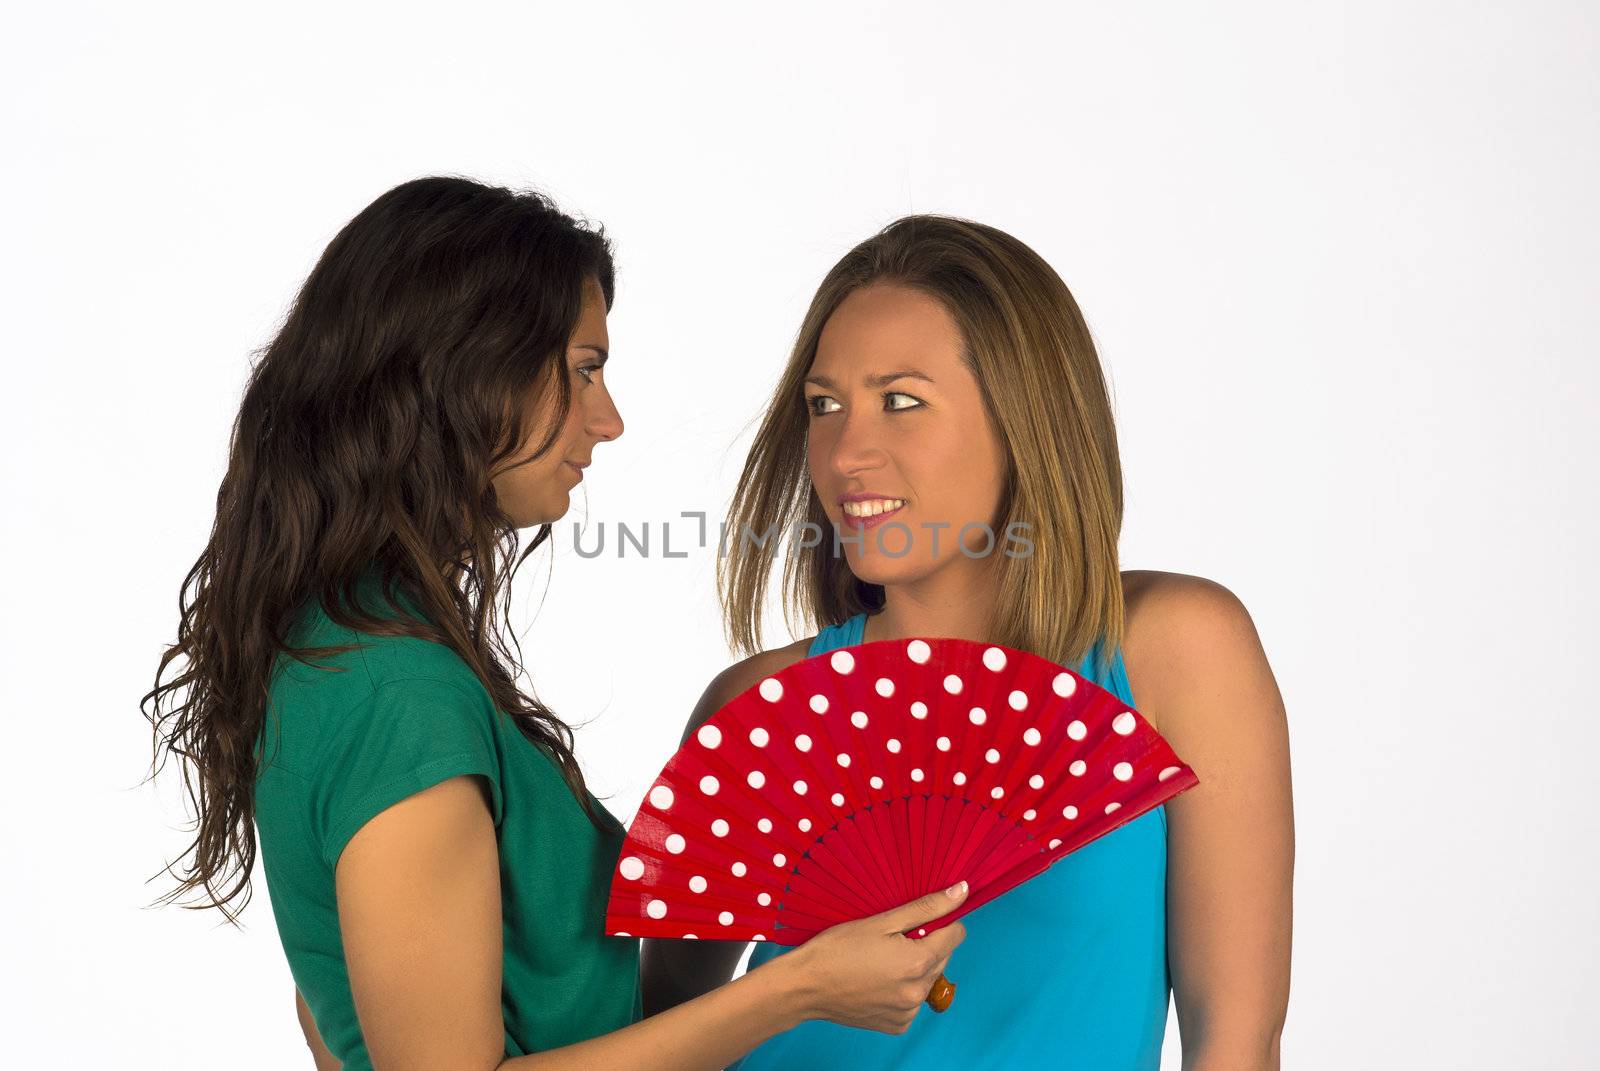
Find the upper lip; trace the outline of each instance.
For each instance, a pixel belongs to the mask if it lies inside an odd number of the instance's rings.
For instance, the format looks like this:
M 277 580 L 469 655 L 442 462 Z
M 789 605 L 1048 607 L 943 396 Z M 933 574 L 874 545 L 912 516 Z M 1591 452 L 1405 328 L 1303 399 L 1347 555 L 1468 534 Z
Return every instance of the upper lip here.
M 892 501 L 904 501 L 903 496 L 866 492 L 842 494 L 838 500 L 841 505 L 846 503 L 855 502 L 883 500 Z

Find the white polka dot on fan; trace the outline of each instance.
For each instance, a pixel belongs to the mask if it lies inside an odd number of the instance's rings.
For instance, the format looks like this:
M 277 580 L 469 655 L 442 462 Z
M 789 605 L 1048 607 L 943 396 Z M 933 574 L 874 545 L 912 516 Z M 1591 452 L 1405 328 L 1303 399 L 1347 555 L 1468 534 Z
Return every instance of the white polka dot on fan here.
M 1074 720 L 1068 724 L 1067 733 L 1070 738 L 1075 741 L 1082 741 L 1086 736 L 1087 730 L 1085 724 L 1079 720 Z
M 793 791 L 798 795 L 805 795 L 808 789 L 808 784 L 803 780 L 796 780 L 793 784 Z
M 760 771 L 751 771 L 747 776 L 747 782 L 753 789 L 759 789 L 763 787 L 765 783 L 765 775 Z
M 1075 678 L 1069 672 L 1064 672 L 1057 675 L 1052 682 L 1052 687 L 1055 693 L 1063 699 L 1073 695 L 1077 686 Z
M 953 776 L 953 780 L 956 785 L 965 785 L 967 778 L 964 772 L 957 771 Z
M 1019 712 L 1027 708 L 1028 701 L 1028 696 L 1023 690 L 1014 690 L 1009 694 L 1008 703 L 1012 709 Z
M 783 853 L 776 853 L 772 858 L 773 866 L 780 868 L 786 867 L 786 857 Z
M 1036 790 L 1041 789 L 1045 783 L 1042 775 L 1036 773 L 1030 777 L 1028 783 L 1030 787 Z
M 848 768 L 851 763 L 851 756 L 847 753 L 840 753 L 837 757 L 837 764 L 842 768 Z
M 750 732 L 749 739 L 752 744 L 757 747 L 765 747 L 770 740 L 770 736 L 766 729 L 759 727 L 755 727 Z
M 1049 842 L 1048 849 L 1052 851 L 1059 847 L 1062 842 L 1060 839 L 1053 839 Z
M 986 761 L 992 764 L 997 763 L 1002 755 L 997 749 L 991 748 L 986 751 L 985 756 Z
M 1177 766 L 1169 766 L 1162 769 L 1158 775 L 1158 780 L 1163 782 L 1178 772 L 1180 768 Z
M 671 809 L 674 799 L 674 795 L 671 788 L 666 785 L 655 785 L 649 795 L 650 803 L 658 809 L 663 810 Z
M 812 827 L 812 821 L 808 818 L 801 818 L 796 825 L 801 832 L 809 832 Z
M 1042 736 L 1037 728 L 1031 727 L 1024 732 L 1023 738 L 1026 743 L 1031 746 L 1036 746 L 1042 741 Z
M 733 923 L 734 917 L 731 912 L 724 911 L 719 914 L 718 919 L 719 923 L 724 926 L 728 926 Z
M 713 821 L 711 825 L 711 829 L 715 836 L 721 838 L 727 836 L 730 830 L 729 823 L 723 819 L 719 818 Z
M 690 889 L 697 894 L 705 892 L 708 886 L 706 879 L 700 875 L 696 875 L 690 878 L 689 885 Z
M 1083 776 L 1086 771 L 1086 763 L 1080 759 L 1071 763 L 1069 767 L 1069 772 L 1074 776 Z
M 1121 804 L 1117 802 L 1112 802 L 1107 805 L 1104 812 L 1108 815 L 1113 813 L 1120 808 Z
M 1069 820 L 1075 819 L 1078 815 L 1078 810 L 1075 806 L 1069 805 L 1063 809 L 1063 817 Z
M 1002 798 L 1004 794 L 1004 789 L 997 786 L 991 790 L 991 794 L 992 798 L 997 800 Z
M 840 674 L 849 674 L 854 669 L 855 661 L 851 652 L 844 650 L 833 652 L 830 661 L 831 667 Z
M 882 778 L 878 776 L 874 776 L 870 778 L 869 783 L 874 790 L 879 790 L 883 788 L 884 782 Z
M 949 737 L 945 736 L 940 736 L 936 741 L 936 746 L 939 751 L 947 752 L 951 750 L 951 742 Z
M 946 691 L 952 695 L 959 694 L 963 688 L 963 682 L 960 676 L 955 674 L 951 674 L 944 678 L 943 685 Z
M 891 753 L 898 753 L 901 749 L 901 742 L 895 738 L 891 738 L 886 741 L 886 748 Z
M 759 831 L 764 834 L 770 833 L 773 828 L 773 824 L 770 819 L 763 817 L 758 821 L 757 826 Z
M 969 712 L 969 720 L 975 725 L 981 725 L 985 723 L 986 719 L 986 711 L 981 707 L 973 707 Z
M 852 714 L 851 719 L 852 724 L 858 729 L 865 729 L 869 723 L 868 715 L 861 711 L 857 711 Z
M 673 833 L 667 836 L 664 843 L 667 851 L 673 854 L 681 854 L 686 848 L 686 840 L 681 834 Z
M 829 708 L 829 701 L 827 697 L 820 694 L 812 696 L 809 702 L 810 709 L 817 714 L 825 714 Z
M 697 731 L 697 738 L 701 745 L 709 749 L 715 749 L 720 745 L 722 738 L 721 730 L 715 725 L 704 725 Z
M 645 868 L 643 862 L 636 857 L 630 856 L 620 860 L 619 871 L 626 880 L 637 880 L 643 875 Z
M 705 775 L 700 782 L 700 788 L 702 792 L 707 795 L 715 795 L 718 791 L 720 787 L 720 783 L 716 777 L 711 775 Z
M 1113 776 L 1119 781 L 1125 782 L 1131 779 L 1133 772 L 1133 768 L 1131 764 L 1125 761 L 1116 763 L 1113 769 Z
M 810 752 L 812 745 L 812 740 L 808 735 L 802 734 L 795 738 L 795 745 L 796 749 L 802 752 Z
M 920 720 L 927 718 L 929 710 L 926 704 L 920 700 L 912 703 L 910 710 L 913 717 Z
M 765 907 L 771 905 L 771 896 L 768 892 L 763 892 L 758 895 L 757 899 L 758 905 Z
M 895 689 L 894 682 L 888 678 L 879 678 L 875 684 L 875 691 L 882 697 L 887 698 L 893 695 Z
M 925 641 L 918 639 L 910 641 L 906 650 L 907 656 L 913 663 L 922 664 L 927 662 L 931 655 L 931 648 Z
M 782 683 L 773 678 L 767 678 L 760 683 L 759 692 L 762 698 L 769 702 L 777 702 L 783 696 L 783 688 Z
M 663 919 L 667 913 L 667 906 L 665 902 L 659 899 L 651 899 L 647 905 L 647 913 L 651 919 Z
M 1022 816 L 1024 821 L 1032 821 L 1036 817 L 1037 813 L 1034 809 L 1027 809 Z
M 730 870 L 733 875 L 737 877 L 744 877 L 747 872 L 747 866 L 741 861 L 736 861 L 731 865 Z
M 919 767 L 912 770 L 910 775 L 913 782 L 921 782 L 924 777 L 924 773 Z
M 985 650 L 982 657 L 983 665 L 992 671 L 999 672 L 1006 664 L 1006 656 L 1003 650 L 997 647 L 990 647 Z
M 844 806 L 845 798 L 841 793 L 836 793 L 831 797 L 831 801 L 835 807 Z
M 1114 731 L 1121 735 L 1129 735 L 1135 730 L 1137 723 L 1135 715 L 1131 712 L 1124 711 L 1113 720 L 1112 725 Z

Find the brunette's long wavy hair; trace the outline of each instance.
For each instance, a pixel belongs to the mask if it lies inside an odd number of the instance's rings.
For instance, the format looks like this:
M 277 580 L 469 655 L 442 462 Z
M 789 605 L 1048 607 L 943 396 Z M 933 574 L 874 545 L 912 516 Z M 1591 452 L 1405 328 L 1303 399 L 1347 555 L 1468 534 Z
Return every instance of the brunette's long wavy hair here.
M 405 182 L 377 198 L 336 234 L 305 281 L 277 334 L 253 362 L 233 429 L 210 538 L 180 588 L 177 642 L 166 650 L 140 707 L 155 733 L 150 777 L 177 755 L 194 820 L 195 838 L 180 859 L 163 867 L 179 884 L 155 902 L 168 904 L 199 890 L 191 909 L 219 908 L 231 924 L 248 901 L 256 851 L 254 786 L 270 676 L 280 652 L 308 661 L 352 647 L 290 648 L 291 630 L 307 603 L 318 599 L 338 624 L 373 634 L 412 636 L 447 645 L 462 658 L 524 735 L 551 754 L 592 823 L 602 826 L 574 755 L 571 728 L 518 684 L 520 647 L 501 638 L 499 623 L 510 611 L 509 577 L 552 533 L 545 523 L 520 555 L 517 528 L 497 503 L 491 477 L 526 444 L 528 412 L 555 405 L 536 457 L 553 447 L 573 400 L 564 351 L 580 317 L 585 280 L 598 280 L 608 309 L 614 297 L 612 253 L 604 230 L 561 213 L 545 196 L 448 176 Z M 392 606 L 399 593 L 424 619 L 359 604 L 356 581 L 371 569 Z

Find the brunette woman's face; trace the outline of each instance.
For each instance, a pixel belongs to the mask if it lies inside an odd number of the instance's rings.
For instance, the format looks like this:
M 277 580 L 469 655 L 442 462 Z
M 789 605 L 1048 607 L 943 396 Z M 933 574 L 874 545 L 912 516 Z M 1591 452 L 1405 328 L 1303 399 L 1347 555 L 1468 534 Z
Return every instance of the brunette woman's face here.
M 963 358 L 964 343 L 958 327 L 941 302 L 920 290 L 879 282 L 852 292 L 826 322 L 804 387 L 809 415 L 808 458 L 812 481 L 829 521 L 838 529 L 842 552 L 856 577 L 871 583 L 902 585 L 951 566 L 979 564 L 996 520 L 1006 471 L 1005 449 L 989 418 L 977 380 Z M 1005 552 L 1005 532 L 995 531 L 990 556 Z M 956 541 L 967 524 L 981 525 L 965 534 L 966 555 Z M 832 553 L 832 533 L 825 533 L 821 551 Z
M 608 358 L 609 342 L 604 295 L 597 280 L 586 281 L 581 315 L 567 345 L 561 372 L 572 379 L 572 404 L 560 433 L 548 452 L 536 459 L 531 456 L 548 431 L 555 409 L 555 386 L 547 382 L 537 395 L 527 419 L 532 427 L 520 452 L 492 478 L 498 502 L 519 529 L 556 521 L 568 511 L 570 491 L 583 479 L 582 469 L 591 462 L 595 444 L 617 438 L 623 432 L 623 422 L 605 384 L 601 370 Z

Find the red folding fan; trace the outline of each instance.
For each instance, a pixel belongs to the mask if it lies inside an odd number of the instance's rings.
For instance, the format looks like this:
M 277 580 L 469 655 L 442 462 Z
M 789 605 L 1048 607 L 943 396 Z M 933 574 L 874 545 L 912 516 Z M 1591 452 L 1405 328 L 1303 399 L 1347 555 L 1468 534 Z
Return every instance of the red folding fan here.
M 928 892 L 968 880 L 970 893 L 958 907 L 909 936 L 925 936 L 1040 873 L 1056 861 L 1199 782 L 1152 726 L 1115 696 L 1067 668 L 1028 652 L 955 638 L 870 642 L 807 658 L 760 682 L 719 709 L 667 762 L 630 825 L 611 887 L 605 929 L 616 936 L 753 940 L 798 945 L 828 927 L 891 909 Z

